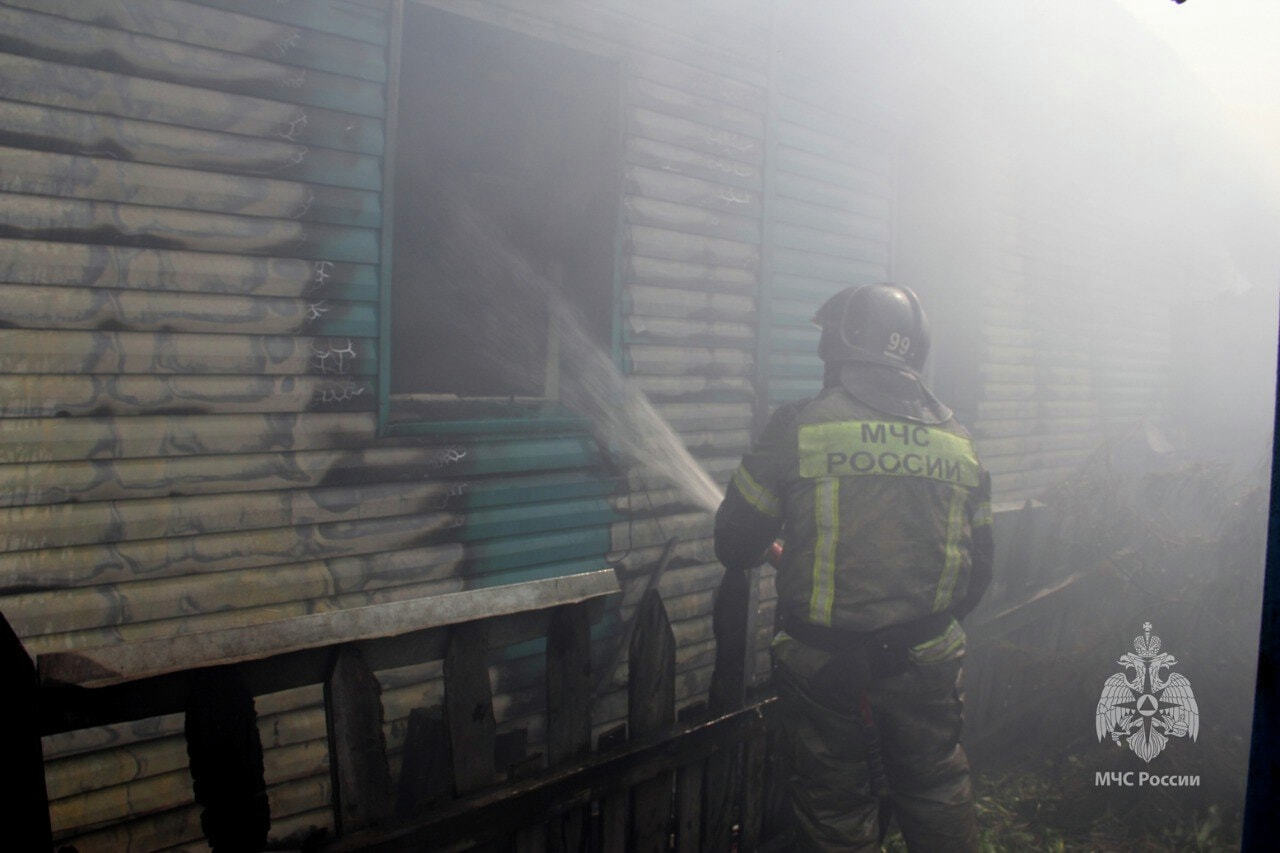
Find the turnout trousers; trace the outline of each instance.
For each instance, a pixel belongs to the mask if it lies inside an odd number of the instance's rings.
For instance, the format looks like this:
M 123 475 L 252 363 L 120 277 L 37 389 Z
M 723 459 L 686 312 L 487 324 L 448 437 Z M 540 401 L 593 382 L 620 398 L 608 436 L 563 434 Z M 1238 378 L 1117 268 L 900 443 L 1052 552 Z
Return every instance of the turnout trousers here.
M 910 653 L 906 668 L 891 674 L 867 676 L 865 663 L 860 671 L 847 657 L 805 644 L 783 632 L 773 644 L 774 682 L 780 697 L 780 742 L 784 764 L 787 815 L 794 837 L 795 851 L 879 851 L 884 799 L 913 853 L 969 852 L 978 850 L 978 832 L 967 758 L 960 743 L 962 723 L 961 655 L 942 660 L 922 660 Z M 862 701 L 864 690 L 874 727 L 864 722 Z M 877 769 L 874 754 L 879 753 L 883 773 Z

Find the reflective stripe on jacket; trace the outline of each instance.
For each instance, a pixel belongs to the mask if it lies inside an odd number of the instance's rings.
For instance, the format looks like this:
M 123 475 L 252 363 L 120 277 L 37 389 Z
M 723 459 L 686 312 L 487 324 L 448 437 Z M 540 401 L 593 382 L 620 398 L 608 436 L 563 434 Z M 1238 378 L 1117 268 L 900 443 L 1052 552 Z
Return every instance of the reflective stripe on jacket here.
M 773 537 L 781 533 L 786 543 L 777 579 L 780 609 L 813 624 L 862 633 L 917 620 L 936 612 L 956 611 L 968 593 L 974 561 L 975 530 L 980 530 L 981 586 L 989 576 L 990 484 L 967 432 L 955 420 L 928 426 L 887 416 L 860 403 L 835 386 L 811 400 L 782 407 L 774 415 L 734 475 L 715 525 L 717 554 L 730 568 L 754 564 Z

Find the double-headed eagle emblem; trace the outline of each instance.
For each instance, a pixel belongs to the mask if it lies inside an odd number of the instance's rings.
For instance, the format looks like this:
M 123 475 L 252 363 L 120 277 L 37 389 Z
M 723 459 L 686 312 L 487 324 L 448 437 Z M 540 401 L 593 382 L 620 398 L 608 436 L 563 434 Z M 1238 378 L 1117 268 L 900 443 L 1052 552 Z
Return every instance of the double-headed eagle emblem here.
M 1163 750 L 1171 737 L 1189 736 L 1193 741 L 1197 739 L 1199 724 L 1198 708 L 1188 679 L 1179 673 L 1169 672 L 1167 677 L 1162 677 L 1162 671 L 1171 669 L 1178 662 L 1172 654 L 1161 652 L 1161 638 L 1152 635 L 1152 624 L 1148 621 L 1142 625 L 1144 634 L 1133 640 L 1134 652 L 1127 652 L 1116 661 L 1126 669 L 1110 676 L 1104 684 L 1096 710 L 1096 731 L 1099 742 L 1108 735 L 1117 746 L 1124 738 L 1132 752 L 1148 763 Z

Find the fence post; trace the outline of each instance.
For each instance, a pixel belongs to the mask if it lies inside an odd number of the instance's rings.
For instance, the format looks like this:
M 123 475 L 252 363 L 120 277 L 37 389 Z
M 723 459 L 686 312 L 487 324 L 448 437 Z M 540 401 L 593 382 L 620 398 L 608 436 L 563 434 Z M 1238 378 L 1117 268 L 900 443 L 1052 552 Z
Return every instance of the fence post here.
M 592 692 L 589 608 L 586 604 L 561 605 L 552 612 L 547 638 L 546 661 L 548 766 L 552 768 L 590 751 L 591 729 L 590 709 Z M 579 851 L 584 843 L 585 813 L 580 807 L 551 820 L 548 825 L 549 850 L 556 851 Z
M 410 713 L 403 750 L 401 770 L 397 794 L 396 816 L 401 819 L 410 817 L 428 805 L 447 798 L 452 787 L 449 739 L 442 706 L 428 708 L 413 708 Z
M 386 755 L 380 685 L 358 648 L 349 644 L 337 648 L 324 688 L 335 826 L 339 835 L 352 832 L 383 820 L 391 815 L 393 807 L 392 789 Z
M 0 751 L 0 766 L 4 767 L 9 784 L 6 795 L 0 798 L 0 826 L 6 839 L 15 849 L 48 850 L 53 848 L 39 727 L 38 682 L 35 668 L 23 645 L 5 618 L 0 613 L 0 679 L 6 699 L 0 703 L 0 731 L 3 735 L 3 747 Z
M 745 699 L 745 662 L 748 649 L 747 626 L 747 610 L 750 594 L 746 572 L 726 570 L 715 599 L 713 614 L 713 627 L 716 640 L 716 656 L 708 703 L 712 716 L 720 715 L 740 707 Z M 732 842 L 733 812 L 741 790 L 741 777 L 736 771 L 738 749 L 728 748 L 716 752 L 707 759 L 704 788 L 702 847 L 706 850 L 729 850 Z
M 240 673 L 233 666 L 194 671 L 189 677 L 184 727 L 195 801 L 202 807 L 201 826 L 208 843 L 215 850 L 259 850 L 266 842 L 270 826 L 270 816 L 264 778 L 263 755 L 253 698 Z
M 492 691 L 488 670 L 488 631 L 481 622 L 458 624 L 451 629 L 444 661 L 444 694 L 445 716 L 450 735 L 455 793 L 461 795 L 492 783 L 495 775 L 496 725 L 492 701 Z
M 668 726 L 675 722 L 674 701 L 675 640 L 659 591 L 651 588 L 640 601 L 635 617 L 629 652 L 628 701 L 628 725 L 632 739 Z M 650 780 L 637 784 L 632 791 L 632 812 L 631 849 L 640 853 L 666 850 L 674 773 L 665 772 Z

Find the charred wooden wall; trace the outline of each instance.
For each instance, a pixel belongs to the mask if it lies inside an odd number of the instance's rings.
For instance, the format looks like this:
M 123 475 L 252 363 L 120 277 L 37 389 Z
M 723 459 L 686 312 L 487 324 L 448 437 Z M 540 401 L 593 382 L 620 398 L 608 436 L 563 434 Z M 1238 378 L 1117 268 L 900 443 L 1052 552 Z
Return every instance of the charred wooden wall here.
M 659 587 L 676 637 L 677 705 L 704 697 L 714 657 L 710 602 L 723 570 L 713 561 L 708 514 L 640 469 L 616 471 L 585 431 L 394 439 L 377 437 L 378 319 L 391 0 L 0 0 L 0 606 L 34 653 L 270 621 L 290 615 L 618 565 L 625 592 L 611 625 L 629 618 L 667 541 L 677 539 Z M 823 16 L 793 0 L 653 0 L 409 0 L 616 60 L 622 82 L 617 345 L 621 362 L 713 476 L 724 483 L 769 408 L 816 391 L 821 373 L 809 318 L 821 300 L 850 284 L 901 276 L 901 136 L 891 106 L 871 101 L 876 79 L 849 71 L 847 32 L 822 33 Z M 983 337 L 942 343 L 971 378 L 938 377 L 963 392 L 1004 499 L 1033 491 L 1098 434 L 1099 414 L 1129 416 L 1139 404 L 1116 374 L 1104 395 L 1088 385 L 1108 347 L 1138 347 L 1155 364 L 1164 346 L 1158 323 L 1135 338 L 1039 350 L 1029 283 L 1013 269 L 982 288 L 987 307 L 955 315 Z M 200 837 L 178 717 L 48 739 L 44 747 L 55 828 L 81 849 L 166 849 Z M 276 836 L 331 821 L 320 687 L 263 697 L 258 703 Z M 491 667 L 499 726 L 542 731 L 539 648 L 512 648 Z M 380 673 L 393 762 L 411 709 L 441 701 L 439 663 Z M 1071 303 L 1077 266 L 1042 274 L 1063 245 L 1037 242 L 1040 225 L 1005 260 L 1035 266 L 1042 295 Z M 596 731 L 626 719 L 625 672 L 620 666 L 596 705 Z M 766 671 L 772 584 L 765 575 L 756 584 L 757 677 Z M 972 283 L 941 278 L 921 295 L 940 303 Z M 1147 390 L 1160 365 L 1131 379 Z M 859 38 L 877 38 L 869 16 Z
M 722 570 L 713 562 L 707 515 L 641 471 L 607 471 L 595 442 L 583 432 L 441 440 L 376 437 L 376 380 L 383 167 L 391 3 L 378 0 L 75 0 L 0 2 L 0 296 L 0 605 L 32 653 L 156 637 L 592 568 L 616 559 L 626 580 L 625 620 L 666 540 L 679 539 L 661 586 L 677 642 L 677 699 L 684 705 L 704 695 L 713 663 L 710 601 Z M 625 127 L 621 227 L 621 359 L 702 462 L 724 481 L 749 441 L 755 406 L 756 301 L 761 287 L 768 68 L 768 3 L 492 2 L 440 1 L 434 7 L 615 58 L 622 68 Z M 44 745 L 55 832 L 82 850 L 175 848 L 200 837 L 178 717 L 49 738 Z M 332 820 L 319 686 L 263 698 L 258 702 L 275 836 Z M 510 650 L 491 670 L 500 725 L 541 731 L 540 658 L 533 648 Z M 440 701 L 439 663 L 381 673 L 393 761 L 411 708 Z M 619 670 L 596 707 L 597 731 L 625 718 L 625 671 Z

